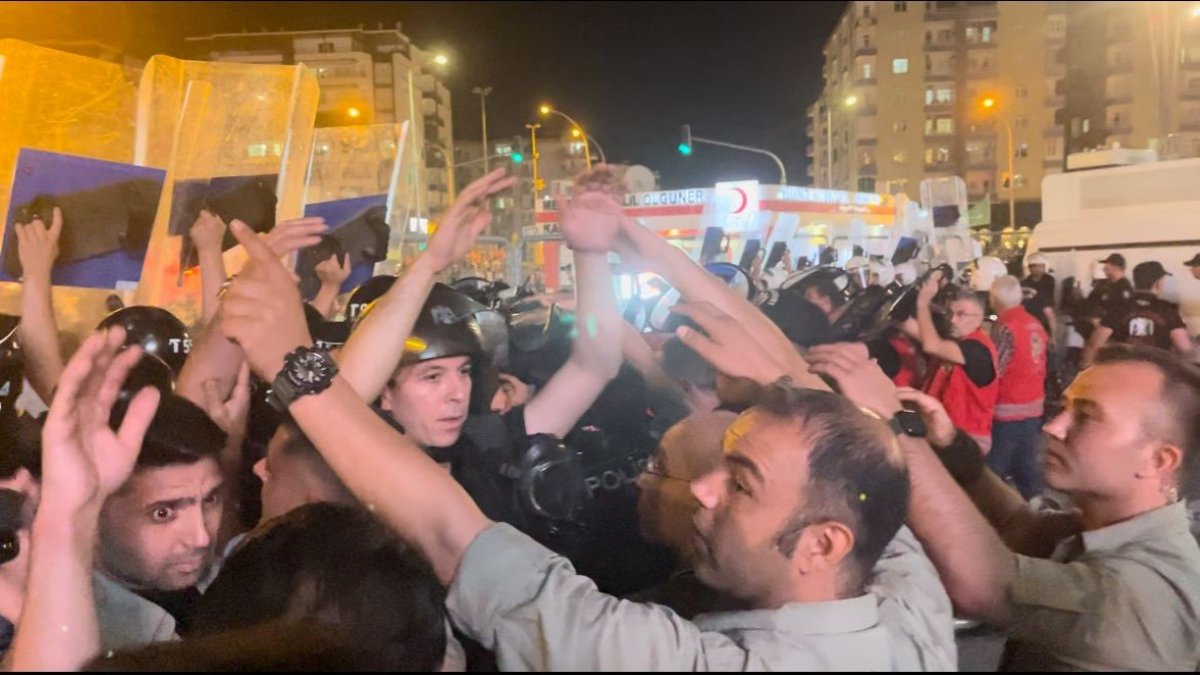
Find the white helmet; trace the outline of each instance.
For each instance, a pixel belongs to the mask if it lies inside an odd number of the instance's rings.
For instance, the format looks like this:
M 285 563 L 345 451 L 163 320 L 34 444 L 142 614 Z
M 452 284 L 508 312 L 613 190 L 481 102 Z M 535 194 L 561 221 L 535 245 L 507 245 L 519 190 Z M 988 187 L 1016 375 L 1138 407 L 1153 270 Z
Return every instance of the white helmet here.
M 864 289 L 869 285 L 869 276 L 871 260 L 864 256 L 854 256 L 848 260 L 844 267 L 845 272 L 850 279 L 856 281 L 857 288 Z
M 1047 272 L 1049 269 L 1049 260 L 1044 254 L 1037 252 L 1025 257 L 1025 265 L 1027 269 L 1034 265 L 1041 265 L 1045 267 Z
M 998 258 L 991 256 L 984 256 L 977 259 L 974 264 L 970 281 L 971 289 L 980 292 L 989 292 L 994 281 L 1008 273 L 1006 264 Z
M 893 269 L 895 278 L 903 285 L 909 285 L 915 283 L 919 275 L 916 267 L 912 261 L 906 261 L 906 262 L 895 265 Z
M 877 284 L 882 287 L 886 287 L 892 284 L 896 276 L 896 270 L 890 262 L 884 261 L 872 261 L 869 266 L 870 275 L 877 278 Z

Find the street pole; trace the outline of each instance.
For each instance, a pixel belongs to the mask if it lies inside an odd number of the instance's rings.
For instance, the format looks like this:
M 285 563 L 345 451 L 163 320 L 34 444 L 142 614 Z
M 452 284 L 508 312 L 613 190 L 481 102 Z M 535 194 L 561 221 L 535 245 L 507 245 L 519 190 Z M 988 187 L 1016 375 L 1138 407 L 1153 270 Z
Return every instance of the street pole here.
M 1015 192 L 1016 186 L 1015 182 L 1014 161 L 1013 134 L 1011 122 L 1006 116 L 1003 120 L 1006 132 L 1008 160 L 1009 188 L 1009 229 L 1015 232 Z
M 530 130 L 531 136 L 532 172 L 532 186 L 534 201 L 534 208 L 535 214 L 538 209 L 539 195 L 539 190 L 538 186 L 539 180 L 539 154 L 537 150 L 536 138 L 537 130 L 542 126 L 539 124 L 527 124 L 526 128 Z
M 483 171 L 485 175 L 489 172 L 488 158 L 491 152 L 488 143 L 486 105 L 486 97 L 493 91 L 491 86 L 473 88 L 472 92 L 480 96 L 481 106 L 481 113 L 482 137 L 484 164 Z
M 780 185 L 787 185 L 786 170 L 781 160 L 776 154 L 764 149 L 740 145 L 709 139 L 692 136 L 693 143 L 700 143 L 749 152 L 766 155 L 773 159 L 780 171 Z
M 547 112 L 561 117 L 574 127 L 578 129 L 583 139 L 586 166 L 589 171 L 591 168 L 590 144 L 594 142 L 601 157 L 601 163 L 607 163 L 603 149 L 597 141 L 587 133 L 583 126 L 566 114 L 559 110 L 550 107 Z

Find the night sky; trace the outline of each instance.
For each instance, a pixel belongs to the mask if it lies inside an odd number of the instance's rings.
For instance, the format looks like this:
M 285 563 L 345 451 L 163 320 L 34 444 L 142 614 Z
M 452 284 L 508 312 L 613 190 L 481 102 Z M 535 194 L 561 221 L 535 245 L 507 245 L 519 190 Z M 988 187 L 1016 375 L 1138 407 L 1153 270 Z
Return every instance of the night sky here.
M 792 184 L 805 184 L 804 110 L 821 91 L 822 47 L 845 2 L 593 3 L 208 2 L 38 3 L 0 3 L 0 37 L 93 39 L 117 45 L 138 56 L 160 53 L 183 55 L 183 36 L 262 30 L 393 26 L 399 20 L 405 32 L 423 49 L 444 49 L 454 58 L 446 81 L 453 95 L 455 140 L 480 139 L 479 99 L 469 92 L 474 85 L 493 86 L 488 102 L 490 137 L 524 133 L 539 101 L 547 100 L 577 119 L 604 147 L 610 161 L 641 163 L 661 172 L 664 188 L 707 186 L 717 181 L 750 178 L 777 183 L 778 171 L 769 158 L 701 145 L 687 160 L 676 153 L 680 124 L 691 123 L 694 135 L 770 149 L 783 157 Z M 552 132 L 561 121 L 547 120 L 542 132 Z

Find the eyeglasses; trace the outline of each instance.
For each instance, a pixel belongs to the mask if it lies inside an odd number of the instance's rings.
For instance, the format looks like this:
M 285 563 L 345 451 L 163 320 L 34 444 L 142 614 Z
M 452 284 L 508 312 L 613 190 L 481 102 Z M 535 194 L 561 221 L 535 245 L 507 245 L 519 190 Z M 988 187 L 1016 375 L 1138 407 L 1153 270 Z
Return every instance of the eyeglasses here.
M 660 478 L 670 480 L 674 480 L 684 482 L 691 482 L 684 479 L 672 476 L 666 473 L 664 464 L 661 458 L 656 455 L 649 458 L 643 470 L 644 473 Z

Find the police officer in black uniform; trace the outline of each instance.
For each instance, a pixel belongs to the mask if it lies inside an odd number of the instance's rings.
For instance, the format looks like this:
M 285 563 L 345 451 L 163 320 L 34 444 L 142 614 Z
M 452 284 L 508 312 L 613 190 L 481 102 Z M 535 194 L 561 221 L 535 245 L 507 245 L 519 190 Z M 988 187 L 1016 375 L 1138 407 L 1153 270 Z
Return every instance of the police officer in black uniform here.
M 1200 253 L 1196 253 L 1191 259 L 1182 263 L 1189 268 L 1193 277 L 1198 280 L 1200 280 Z
M 1135 292 L 1132 299 L 1107 313 L 1089 341 L 1082 359 L 1084 368 L 1088 366 L 1104 344 L 1110 339 L 1120 343 L 1144 345 L 1166 350 L 1173 348 L 1183 356 L 1191 353 L 1191 343 L 1184 323 L 1176 305 L 1160 298 L 1166 276 L 1171 276 L 1158 261 L 1140 263 L 1133 269 Z
M 1134 295 L 1134 289 L 1125 274 L 1126 266 L 1126 259 L 1120 253 L 1112 253 L 1106 258 L 1100 261 L 1104 266 L 1105 279 L 1097 282 L 1088 298 L 1088 302 L 1096 311 L 1098 316 L 1104 317 L 1112 310 L 1130 301 Z

